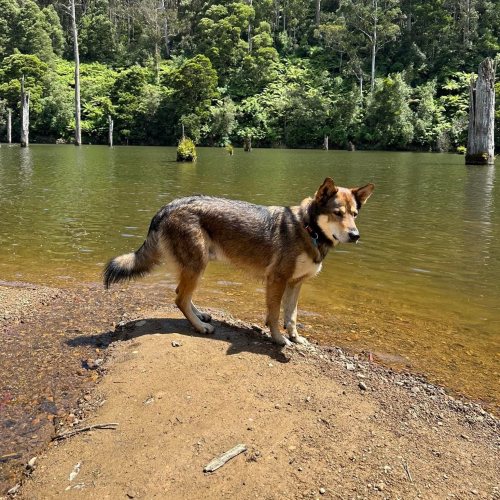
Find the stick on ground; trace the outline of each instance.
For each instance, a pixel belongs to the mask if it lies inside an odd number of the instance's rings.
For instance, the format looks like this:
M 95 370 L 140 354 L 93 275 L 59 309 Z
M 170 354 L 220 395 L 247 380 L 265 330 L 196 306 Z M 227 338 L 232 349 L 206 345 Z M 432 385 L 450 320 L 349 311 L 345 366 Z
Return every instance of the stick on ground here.
M 212 472 L 223 466 L 227 462 L 233 458 L 247 450 L 247 446 L 244 444 L 239 444 L 228 451 L 224 453 L 219 457 L 214 459 L 208 464 L 204 467 L 204 472 Z
M 89 431 L 95 429 L 113 429 L 120 424 L 116 423 L 105 423 L 103 424 L 97 424 L 79 429 L 75 429 L 59 435 L 54 437 L 53 440 L 60 440 L 68 438 L 79 433 Z

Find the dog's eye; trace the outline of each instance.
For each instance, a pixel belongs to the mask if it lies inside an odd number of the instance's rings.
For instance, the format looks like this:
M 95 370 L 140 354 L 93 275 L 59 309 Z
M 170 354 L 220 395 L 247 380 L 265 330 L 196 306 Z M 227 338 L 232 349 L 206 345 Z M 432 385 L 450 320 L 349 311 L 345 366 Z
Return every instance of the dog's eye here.
M 334 211 L 333 213 L 338 216 L 342 217 L 342 212 L 341 212 L 337 210 L 338 211 Z

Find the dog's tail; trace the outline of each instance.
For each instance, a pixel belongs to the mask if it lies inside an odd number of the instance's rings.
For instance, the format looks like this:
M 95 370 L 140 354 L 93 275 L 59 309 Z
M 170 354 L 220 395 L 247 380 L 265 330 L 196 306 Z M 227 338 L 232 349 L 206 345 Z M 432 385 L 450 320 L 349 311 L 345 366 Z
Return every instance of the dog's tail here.
M 138 277 L 143 277 L 159 263 L 161 255 L 158 246 L 158 234 L 156 230 L 150 229 L 147 237 L 143 244 L 137 251 L 121 255 L 110 260 L 107 264 L 103 272 L 103 279 L 105 287 L 109 288 L 111 284 L 116 283 Z

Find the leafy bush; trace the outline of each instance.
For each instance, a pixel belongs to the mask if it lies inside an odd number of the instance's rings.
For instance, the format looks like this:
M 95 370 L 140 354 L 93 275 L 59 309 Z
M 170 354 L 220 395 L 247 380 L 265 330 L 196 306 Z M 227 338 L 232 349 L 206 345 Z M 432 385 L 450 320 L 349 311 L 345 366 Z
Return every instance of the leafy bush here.
M 184 137 L 179 143 L 177 150 L 177 161 L 182 162 L 195 162 L 197 158 L 196 149 L 194 142 L 188 137 Z

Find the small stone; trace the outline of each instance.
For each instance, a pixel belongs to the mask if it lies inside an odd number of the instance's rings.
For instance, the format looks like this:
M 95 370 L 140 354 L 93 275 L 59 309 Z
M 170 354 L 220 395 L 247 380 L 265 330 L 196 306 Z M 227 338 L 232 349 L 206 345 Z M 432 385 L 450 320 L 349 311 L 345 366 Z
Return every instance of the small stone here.
M 326 492 L 325 488 L 320 488 L 319 491 L 320 494 L 323 495 L 326 493 Z
M 364 374 L 362 373 L 358 373 L 356 374 L 358 378 L 366 378 Z
M 379 491 L 383 491 L 384 489 L 384 483 L 379 483 L 375 485 L 374 484 L 374 488 Z
M 346 369 L 349 371 L 354 371 L 356 367 L 355 364 L 351 363 L 346 363 Z
M 475 495 L 479 494 L 479 491 L 475 489 L 472 489 L 471 492 L 474 496 Z
M 127 497 L 131 499 L 135 498 L 135 493 L 133 492 L 127 492 Z
M 33 457 L 28 461 L 27 466 L 28 469 L 33 469 L 35 465 L 37 458 L 38 457 Z
M 87 402 L 91 401 L 92 398 L 91 395 L 86 395 L 82 398 Z
M 178 342 L 174 341 L 172 341 L 172 347 L 180 347 L 180 344 Z
M 311 401 L 311 397 L 309 396 L 308 395 L 305 399 L 306 402 L 310 402 Z
M 360 381 L 358 385 L 359 385 L 359 388 L 366 391 L 367 389 L 367 388 L 366 384 L 362 381 Z
M 255 324 L 252 324 L 252 329 L 257 332 L 260 333 L 264 332 L 263 331 L 263 329 L 259 326 Z
M 257 457 L 260 456 L 260 452 L 259 451 L 255 451 L 254 455 Z
M 302 467 L 298 467 L 298 471 L 302 471 L 303 470 Z
M 275 407 L 275 409 L 280 409 L 280 405 L 278 404 L 276 404 Z

